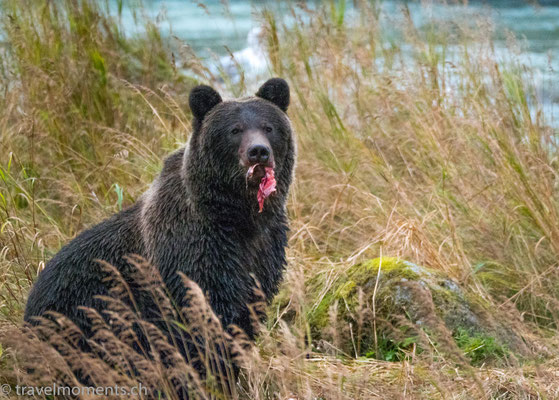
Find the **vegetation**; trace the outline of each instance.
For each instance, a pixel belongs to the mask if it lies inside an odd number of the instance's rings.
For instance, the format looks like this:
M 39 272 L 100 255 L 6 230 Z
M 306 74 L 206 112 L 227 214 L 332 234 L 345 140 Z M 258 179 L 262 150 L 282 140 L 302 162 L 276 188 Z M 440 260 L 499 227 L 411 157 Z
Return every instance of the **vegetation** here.
M 400 15 L 384 15 L 376 2 L 357 1 L 355 15 L 343 1 L 309 8 L 292 5 L 289 22 L 270 10 L 260 14 L 270 75 L 286 77 L 292 89 L 291 119 L 298 138 L 297 176 L 290 199 L 291 232 L 285 286 L 268 311 L 269 318 L 254 348 L 245 346 L 241 337 L 224 341 L 236 344 L 243 367 L 239 384 L 227 389 L 229 397 L 258 399 L 295 398 L 353 399 L 386 398 L 557 398 L 557 330 L 559 322 L 559 201 L 556 130 L 547 125 L 530 85 L 531 76 L 513 50 L 497 63 L 491 22 L 481 18 L 415 26 L 406 8 Z M 247 94 L 263 77 L 243 76 L 236 80 L 212 75 L 203 63 L 173 40 L 162 37 L 150 20 L 136 19 L 147 28 L 143 37 L 126 37 L 117 17 L 109 17 L 106 10 L 91 0 L 29 1 L 2 0 L 1 36 L 6 44 L 0 51 L 0 332 L 2 339 L 0 382 L 13 384 L 19 375 L 44 384 L 60 377 L 79 357 L 71 349 L 57 353 L 19 330 L 26 295 L 36 275 L 55 252 L 83 229 L 131 204 L 148 186 L 160 168 L 163 157 L 186 142 L 191 128 L 186 94 L 195 81 L 209 83 L 232 95 Z M 221 398 L 211 375 L 199 381 L 178 359 L 168 371 L 157 361 L 135 360 L 146 368 L 139 377 L 169 390 L 173 374 L 188 376 L 188 384 L 200 398 Z M 444 311 L 465 303 L 490 327 L 477 330 L 466 324 L 451 325 Z M 389 307 L 393 278 L 421 295 L 405 307 Z M 125 370 L 114 371 L 103 361 L 86 359 L 104 382 L 130 382 Z M 111 355 L 127 354 L 124 339 L 116 337 Z M 427 272 L 437 277 L 435 283 L 450 282 L 441 293 L 424 278 Z M 57 361 L 54 368 L 35 368 L 41 380 L 25 366 L 44 364 L 45 359 Z M 54 340 L 70 338 L 51 325 Z M 22 350 L 36 350 L 30 360 Z

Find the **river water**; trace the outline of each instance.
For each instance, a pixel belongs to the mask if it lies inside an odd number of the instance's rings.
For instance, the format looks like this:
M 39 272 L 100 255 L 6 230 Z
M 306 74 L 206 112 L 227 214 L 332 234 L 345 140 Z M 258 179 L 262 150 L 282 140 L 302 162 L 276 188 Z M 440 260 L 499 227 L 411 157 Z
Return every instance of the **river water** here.
M 426 1 L 421 2 L 411 1 L 386 0 L 381 2 L 382 12 L 391 16 L 401 14 L 403 5 L 407 6 L 416 26 L 420 27 L 434 17 L 439 20 L 449 20 L 480 16 L 491 18 L 495 24 L 496 46 L 504 45 L 505 32 L 511 31 L 523 46 L 522 61 L 532 69 L 533 84 L 549 121 L 556 126 L 554 114 L 559 102 L 559 86 L 555 83 L 559 77 L 559 0 L 540 0 L 536 7 L 533 2 L 517 0 L 470 1 L 467 6 L 461 5 L 442 5 Z M 152 20 L 157 22 L 162 32 L 167 35 L 172 34 L 186 43 L 211 66 L 214 59 L 226 60 L 228 51 L 235 53 L 236 58 L 245 64 L 245 72 L 257 71 L 265 68 L 262 52 L 259 48 L 255 33 L 259 25 L 258 19 L 259 11 L 264 7 L 285 10 L 287 2 L 262 0 L 258 1 L 213 0 L 201 2 L 189 0 L 152 0 L 143 3 L 143 12 Z M 121 17 L 124 28 L 130 34 L 138 33 L 141 24 L 135 24 L 132 13 L 125 7 Z M 351 1 L 347 1 L 347 17 L 348 23 L 354 10 Z M 117 14 L 115 0 L 110 3 L 111 13 Z M 312 8 L 314 2 L 306 2 Z

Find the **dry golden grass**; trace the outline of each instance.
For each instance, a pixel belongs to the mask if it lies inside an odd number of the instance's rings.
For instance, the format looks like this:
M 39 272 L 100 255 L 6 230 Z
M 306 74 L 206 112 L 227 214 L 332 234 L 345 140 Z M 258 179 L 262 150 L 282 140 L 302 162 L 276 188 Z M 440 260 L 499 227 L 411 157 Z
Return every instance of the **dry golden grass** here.
M 290 23 L 270 11 L 261 14 L 270 75 L 286 77 L 293 91 L 289 114 L 297 134 L 299 151 L 297 171 L 289 202 L 291 225 L 289 265 L 282 294 L 289 300 L 282 307 L 268 311 L 271 316 L 256 345 L 243 353 L 241 381 L 228 389 L 232 398 L 269 399 L 469 398 L 528 399 L 559 398 L 556 331 L 559 323 L 559 230 L 556 129 L 548 126 L 532 92 L 529 75 L 514 50 L 498 63 L 490 22 L 481 17 L 450 23 L 433 20 L 429 27 L 414 27 L 406 11 L 390 16 L 380 13 L 376 3 L 357 2 L 357 15 L 342 7 L 292 5 Z M 164 156 L 186 142 L 191 128 L 185 97 L 194 80 L 183 76 L 180 68 L 230 94 L 246 94 L 256 77 L 244 77 L 239 83 L 213 76 L 199 59 L 162 38 L 149 20 L 146 38 L 126 39 L 120 26 L 91 0 L 56 2 L 3 1 L 2 33 L 10 45 L 1 49 L 0 78 L 0 327 L 5 339 L 0 364 L 5 378 L 26 375 L 15 344 L 27 293 L 37 273 L 61 246 L 86 227 L 129 205 L 144 191 L 158 171 Z M 421 353 L 414 347 L 403 349 L 404 359 L 395 362 L 341 355 L 335 351 L 317 351 L 307 315 L 346 270 L 361 261 L 381 255 L 397 256 L 443 272 L 458 282 L 464 291 L 482 297 L 496 314 L 504 315 L 531 343 L 534 358 L 505 366 L 472 367 L 456 358 L 441 356 L 435 346 Z M 38 363 L 46 357 L 66 373 L 76 353 L 60 357 L 39 342 L 31 341 Z M 145 381 L 172 391 L 160 364 L 144 362 Z M 100 359 L 87 359 L 102 379 L 127 381 L 129 374 L 111 374 Z M 192 378 L 191 385 L 202 398 L 221 398 L 203 382 Z M 307 288 L 311 281 L 321 278 L 323 290 L 313 299 Z M 189 368 L 177 359 L 176 373 L 187 379 Z M 53 370 L 40 370 L 43 384 L 54 378 Z M 327 345 L 336 345 L 335 328 Z M 393 33 L 387 26 L 405 26 Z

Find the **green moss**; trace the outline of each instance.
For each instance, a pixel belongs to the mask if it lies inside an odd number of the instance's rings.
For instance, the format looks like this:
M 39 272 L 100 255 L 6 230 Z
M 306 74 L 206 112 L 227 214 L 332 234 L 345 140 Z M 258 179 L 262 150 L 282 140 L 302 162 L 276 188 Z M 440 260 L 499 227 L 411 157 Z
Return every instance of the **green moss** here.
M 309 312 L 308 319 L 311 326 L 311 329 L 314 333 L 317 329 L 321 329 L 328 325 L 329 321 L 329 317 L 328 313 L 331 306 L 334 304 L 335 296 L 332 294 L 327 293 L 322 299 L 320 303 L 312 310 Z
M 497 361 L 506 357 L 511 353 L 507 346 L 499 343 L 495 338 L 488 335 L 478 333 L 474 333 L 460 327 L 454 334 L 453 336 L 458 346 L 471 361 L 473 365 L 479 365 L 483 363 Z
M 344 317 L 348 310 L 353 311 L 357 305 L 358 301 L 357 293 L 358 288 L 362 288 L 366 293 L 372 295 L 380 267 L 380 275 L 381 279 L 391 279 L 397 277 L 412 280 L 420 278 L 422 268 L 410 262 L 394 257 L 384 257 L 370 260 L 357 264 L 349 268 L 344 274 L 340 275 L 329 292 L 322 299 L 319 304 L 315 305 L 309 312 L 308 318 L 312 330 L 316 331 L 321 329 L 328 325 L 329 321 L 329 308 L 337 301 L 344 305 L 341 317 Z M 317 298 L 322 289 L 324 284 L 322 274 L 311 279 L 310 285 L 310 294 L 311 298 Z
M 376 277 L 380 268 L 382 274 L 388 278 L 392 278 L 397 276 L 412 280 L 416 279 L 420 276 L 422 267 L 420 267 L 410 262 L 394 257 L 383 257 L 366 261 L 350 268 L 347 275 L 354 281 L 359 284 L 364 285 L 372 278 Z
M 406 352 L 410 352 L 414 343 L 417 343 L 418 339 L 417 335 L 408 336 L 401 340 L 396 340 L 384 334 L 379 336 L 376 349 L 373 347 L 369 349 L 365 352 L 365 358 L 371 358 L 394 362 L 405 360 Z M 417 347 L 418 351 L 416 352 L 421 352 L 421 348 Z
M 418 340 L 418 331 L 424 332 L 439 352 L 455 351 L 439 347 L 442 332 L 457 332 L 452 335 L 458 347 L 475 363 L 500 360 L 510 352 L 504 343 L 516 343 L 515 333 L 496 322 L 486 301 L 471 293 L 465 292 L 452 280 L 440 271 L 431 269 L 394 257 L 384 257 L 370 260 L 351 266 L 337 276 L 334 282 L 328 282 L 329 290 L 324 291 L 327 279 L 332 279 L 330 274 L 315 275 L 307 283 L 307 297 L 306 318 L 301 318 L 308 324 L 311 340 L 331 340 L 333 328 L 336 333 L 336 344 L 345 354 L 353 354 L 357 351 L 359 357 L 374 358 L 389 361 L 401 361 L 414 345 L 416 353 L 423 351 Z M 332 326 L 331 309 L 337 302 L 336 327 Z M 374 325 L 371 311 L 373 295 L 376 303 Z M 360 309 L 359 290 L 363 291 L 362 304 L 365 309 Z M 287 305 L 289 297 L 280 295 L 281 302 Z M 434 309 L 430 306 L 425 295 L 433 299 Z M 439 331 L 439 324 L 446 326 L 447 330 Z M 412 324 L 401 324 L 402 317 Z
M 350 280 L 341 285 L 336 292 L 335 296 L 338 298 L 348 298 L 353 291 L 356 287 L 356 283 L 355 282 Z

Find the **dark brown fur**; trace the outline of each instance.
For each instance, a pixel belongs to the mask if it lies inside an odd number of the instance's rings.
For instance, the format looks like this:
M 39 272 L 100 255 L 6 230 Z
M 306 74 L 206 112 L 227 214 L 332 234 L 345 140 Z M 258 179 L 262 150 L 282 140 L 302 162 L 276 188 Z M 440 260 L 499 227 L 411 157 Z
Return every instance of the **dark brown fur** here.
M 190 103 L 194 117 L 192 136 L 186 149 L 177 150 L 165 160 L 163 169 L 150 188 L 134 205 L 80 234 L 56 254 L 39 276 L 29 296 L 25 314 L 26 322 L 50 310 L 62 313 L 78 324 L 86 334 L 90 333 L 90 323 L 77 306 L 87 306 L 102 310 L 104 305 L 97 295 L 109 295 L 107 285 L 103 280 L 104 275 L 96 259 L 104 260 L 115 266 L 126 276 L 126 254 L 137 254 L 149 259 L 158 269 L 172 297 L 180 307 L 184 305 L 185 289 L 177 272 L 181 272 L 199 285 L 209 298 L 210 304 L 225 326 L 236 324 L 253 336 L 247 304 L 253 300 L 254 275 L 268 300 L 276 293 L 286 263 L 285 254 L 288 227 L 286 202 L 295 162 L 295 145 L 289 121 L 285 113 L 289 100 L 289 89 L 282 79 L 272 79 L 265 83 L 255 97 L 237 101 L 222 101 L 218 93 L 206 86 L 197 87 L 191 92 Z M 244 134 L 264 136 L 271 149 L 277 182 L 277 193 L 266 200 L 263 212 L 259 214 L 256 196 L 257 184 L 246 182 L 247 164 L 242 146 Z M 154 315 L 151 305 L 138 298 L 139 308 L 146 315 Z

